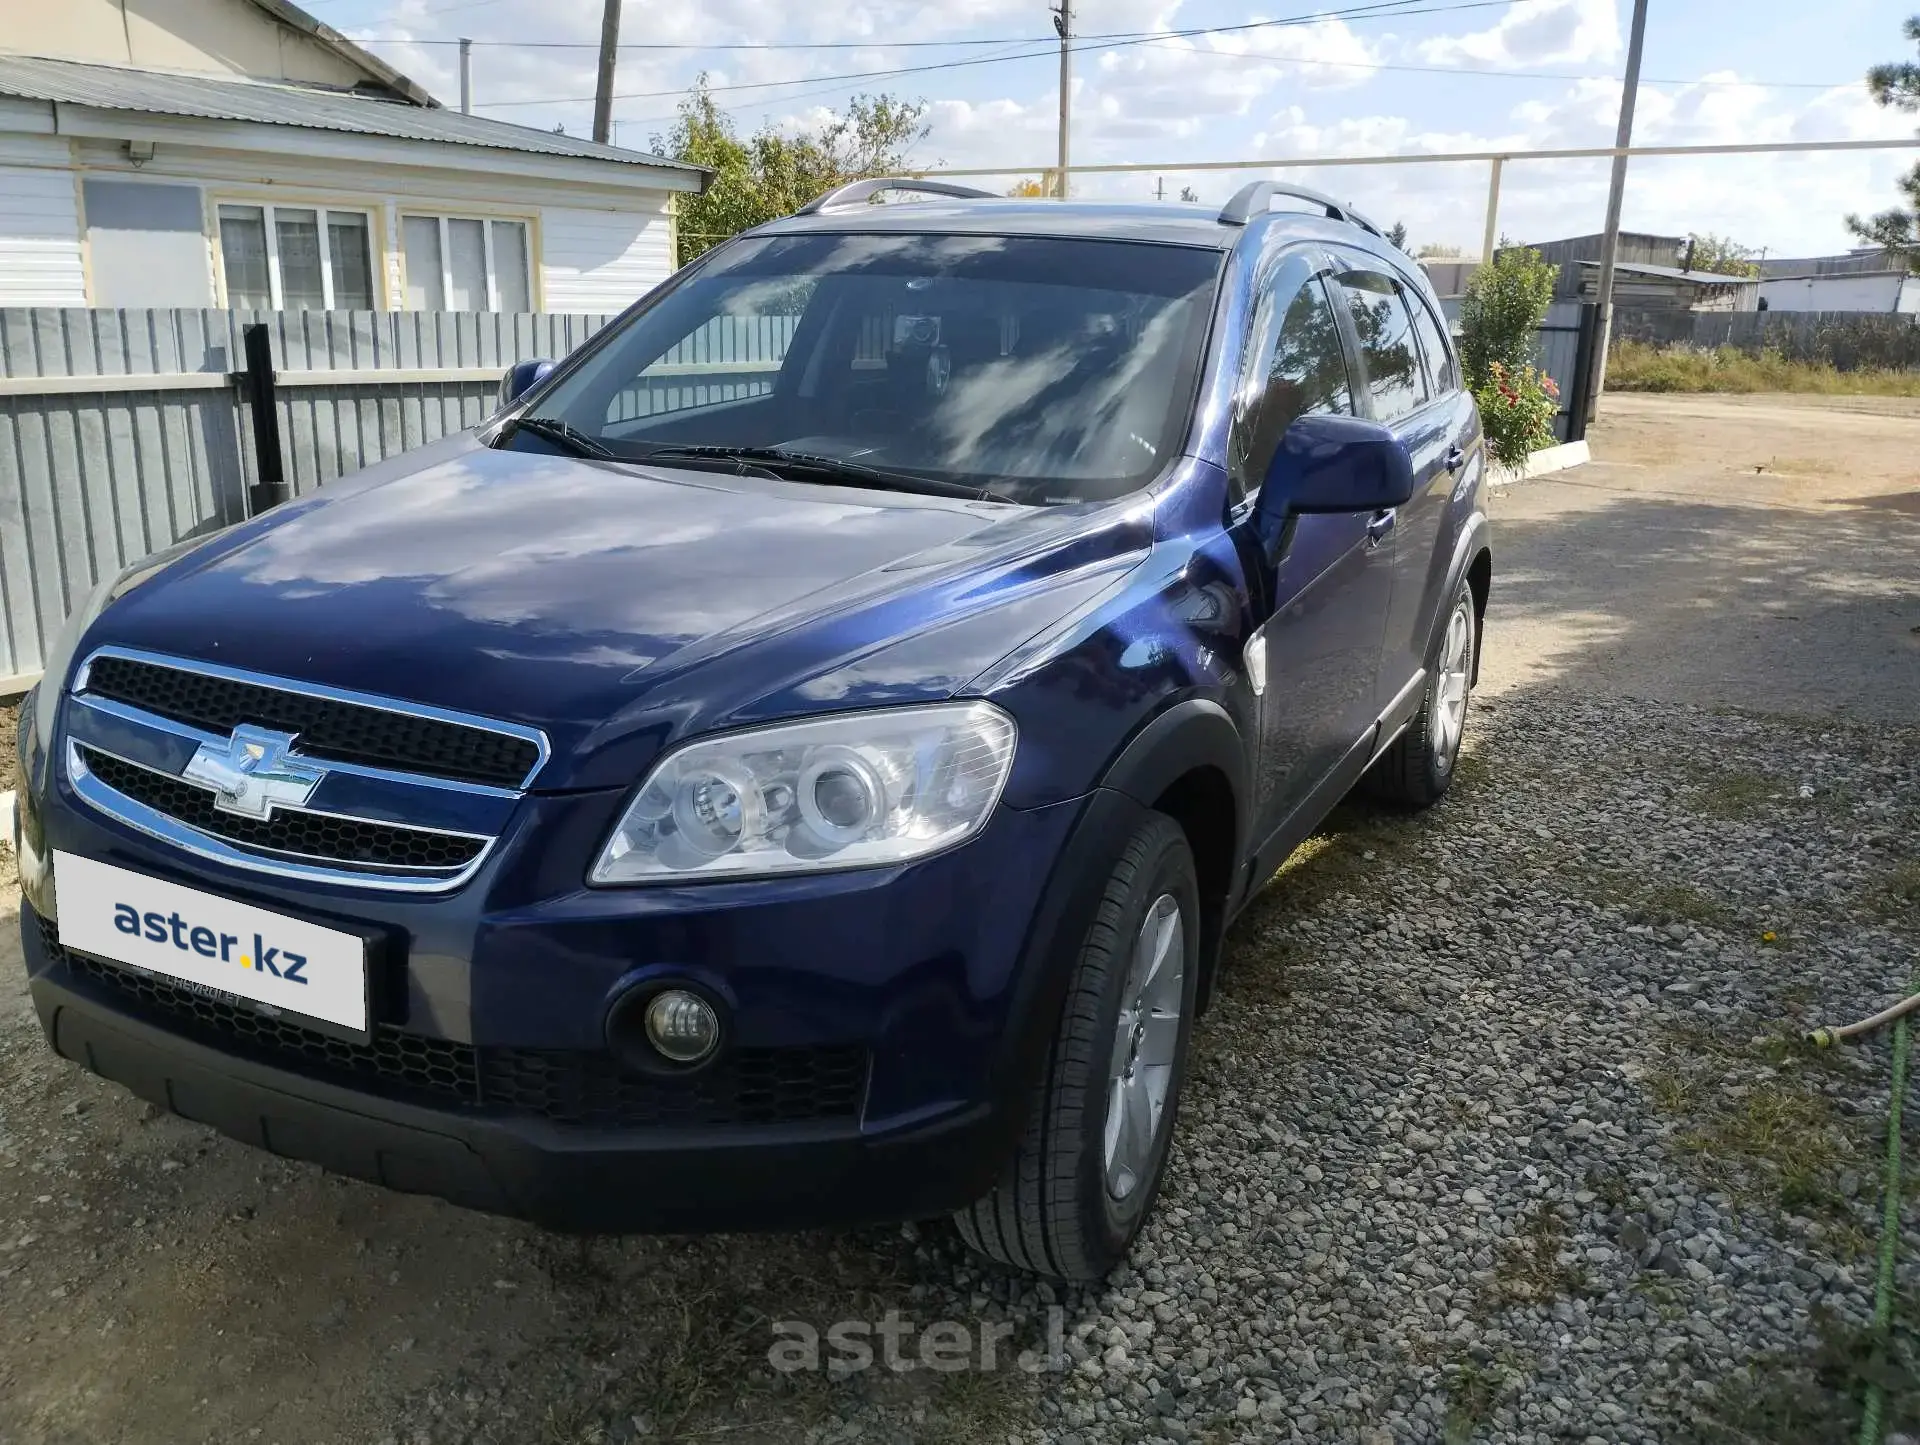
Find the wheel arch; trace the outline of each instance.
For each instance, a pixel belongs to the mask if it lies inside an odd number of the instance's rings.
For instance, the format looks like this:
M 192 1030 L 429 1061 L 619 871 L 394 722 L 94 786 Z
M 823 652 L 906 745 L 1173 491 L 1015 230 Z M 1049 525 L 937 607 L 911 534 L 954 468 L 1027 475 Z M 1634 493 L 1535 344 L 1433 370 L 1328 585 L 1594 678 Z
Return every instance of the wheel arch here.
M 1226 924 L 1239 885 L 1251 817 L 1247 743 L 1225 708 L 1208 699 L 1192 698 L 1175 704 L 1149 721 L 1124 748 L 1103 779 L 1102 786 L 1124 793 L 1145 807 L 1170 817 L 1182 828 L 1193 856 L 1201 900 L 1199 1006 L 1204 1009 L 1211 995 Z

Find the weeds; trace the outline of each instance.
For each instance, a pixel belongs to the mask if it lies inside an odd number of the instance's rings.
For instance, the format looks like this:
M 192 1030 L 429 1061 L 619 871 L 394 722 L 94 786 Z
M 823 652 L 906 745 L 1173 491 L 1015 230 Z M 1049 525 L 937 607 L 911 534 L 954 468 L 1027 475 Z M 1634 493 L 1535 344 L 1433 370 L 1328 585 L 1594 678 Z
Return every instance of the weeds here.
M 1787 797 L 1790 791 L 1785 783 L 1765 775 L 1749 773 L 1711 773 L 1705 777 L 1694 798 L 1695 810 L 1706 816 L 1729 821 L 1748 821 L 1762 816 L 1772 804 Z
M 1722 1380 L 1706 1400 L 1693 1408 L 1693 1424 L 1703 1445 L 1801 1445 L 1814 1440 L 1851 1440 L 1858 1430 L 1864 1393 L 1871 1382 L 1885 1390 L 1883 1425 L 1890 1436 L 1920 1425 L 1920 1371 L 1913 1337 L 1896 1326 L 1880 1351 L 1871 1330 L 1846 1324 L 1815 1305 L 1812 1319 L 1817 1343 L 1813 1349 L 1759 1360 Z
M 1443 1425 L 1444 1445 L 1466 1445 L 1480 1428 L 1489 1422 L 1502 1402 L 1516 1391 L 1523 1378 L 1522 1372 L 1505 1357 L 1484 1365 L 1468 1359 L 1450 1370 L 1447 1382 L 1447 1402 Z
M 1766 1198 L 1782 1209 L 1846 1214 L 1838 1178 L 1859 1156 L 1859 1144 L 1820 1085 L 1820 1075 L 1836 1064 L 1787 1034 L 1742 1046 L 1702 1028 L 1670 1027 L 1661 1062 L 1641 1082 L 1654 1109 L 1678 1122 L 1675 1142 L 1711 1181 L 1732 1193 Z
M 1791 360 L 1777 351 L 1750 353 L 1731 347 L 1707 348 L 1682 345 L 1663 347 L 1623 339 L 1609 348 L 1606 382 L 1609 389 L 1622 391 L 1747 393 L 1786 392 L 1849 395 L 1920 396 L 1920 370 L 1863 369 L 1843 372 L 1829 364 Z
M 1576 1264 L 1562 1263 L 1560 1256 L 1570 1246 L 1563 1219 L 1547 1205 L 1539 1205 L 1529 1217 L 1520 1234 L 1506 1241 L 1494 1268 L 1492 1282 L 1481 1303 L 1487 1314 L 1511 1305 L 1546 1303 L 1585 1290 L 1588 1280 Z

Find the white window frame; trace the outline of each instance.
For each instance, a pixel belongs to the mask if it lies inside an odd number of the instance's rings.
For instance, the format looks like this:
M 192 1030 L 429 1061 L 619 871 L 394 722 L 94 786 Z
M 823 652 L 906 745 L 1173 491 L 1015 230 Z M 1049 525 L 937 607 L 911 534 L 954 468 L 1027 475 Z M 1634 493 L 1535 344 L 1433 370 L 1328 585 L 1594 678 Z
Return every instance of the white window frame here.
M 379 213 L 366 208 L 290 202 L 268 202 L 251 198 L 222 196 L 214 199 L 215 241 L 220 244 L 219 213 L 222 207 L 259 209 L 263 215 L 268 271 L 270 310 L 285 310 L 284 290 L 279 257 L 275 211 L 313 211 L 318 229 L 324 309 L 336 309 L 331 252 L 329 214 L 356 215 L 366 223 L 369 277 L 376 284 L 379 279 L 379 253 L 375 247 Z M 231 304 L 226 285 L 224 246 L 221 242 L 221 287 L 224 300 Z M 370 298 L 376 310 L 381 309 L 377 283 Z
M 408 218 L 435 221 L 438 227 L 442 299 L 450 301 L 453 290 L 449 221 L 473 221 L 481 223 L 488 313 L 497 314 L 501 310 L 492 231 L 496 223 L 518 224 L 523 230 L 526 291 L 530 305 L 534 304 L 533 269 L 534 226 L 532 218 L 524 215 L 497 215 L 459 212 L 444 213 L 402 208 L 398 214 L 398 232 L 404 238 L 404 223 Z M 403 300 L 406 261 L 402 240 Z

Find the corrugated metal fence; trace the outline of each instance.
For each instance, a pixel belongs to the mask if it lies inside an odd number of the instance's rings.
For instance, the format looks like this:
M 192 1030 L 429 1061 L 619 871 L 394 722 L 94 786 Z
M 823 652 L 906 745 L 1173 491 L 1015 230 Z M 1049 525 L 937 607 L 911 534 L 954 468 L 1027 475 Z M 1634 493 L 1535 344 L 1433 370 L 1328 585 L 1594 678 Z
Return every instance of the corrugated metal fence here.
M 1536 333 L 1536 365 L 1555 382 L 1560 394 L 1560 407 L 1555 418 L 1556 434 L 1562 442 L 1580 438 L 1569 435 L 1572 425 L 1571 410 L 1584 379 L 1580 362 L 1583 312 L 1588 304 L 1576 301 L 1553 301 Z M 1441 305 L 1447 321 L 1457 332 L 1462 297 L 1441 297 Z
M 67 309 L 0 309 L 0 681 L 34 672 L 71 604 L 99 581 L 157 548 L 244 518 L 247 487 L 258 477 L 251 426 L 233 375 L 243 366 L 242 326 L 259 321 L 270 326 L 286 477 L 297 495 L 373 462 L 475 425 L 490 413 L 501 373 L 515 360 L 567 354 L 608 319 L 590 315 Z
M 1877 368 L 1899 370 L 1920 368 L 1920 315 L 1845 311 L 1796 312 L 1780 310 L 1741 312 L 1706 312 L 1622 309 L 1616 312 L 1613 339 L 1710 347 L 1729 346 L 1752 354 L 1775 350 L 1791 360 L 1830 364 L 1842 371 Z

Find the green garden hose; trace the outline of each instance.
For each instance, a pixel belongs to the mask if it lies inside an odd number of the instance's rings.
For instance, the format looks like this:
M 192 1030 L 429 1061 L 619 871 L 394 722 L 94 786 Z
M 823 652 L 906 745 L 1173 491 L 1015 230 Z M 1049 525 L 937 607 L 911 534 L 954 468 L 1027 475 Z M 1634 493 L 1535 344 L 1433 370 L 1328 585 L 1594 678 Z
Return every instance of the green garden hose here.
M 1901 1125 L 1909 1052 L 1909 1024 L 1904 1012 L 1897 1019 L 1893 1041 L 1893 1066 L 1888 1121 L 1882 1227 L 1872 1322 L 1875 1367 L 1865 1397 L 1858 1445 L 1880 1445 L 1885 1398 L 1882 1380 L 1891 1320 L 1896 1255 L 1900 1223 L 1901 1166 Z

